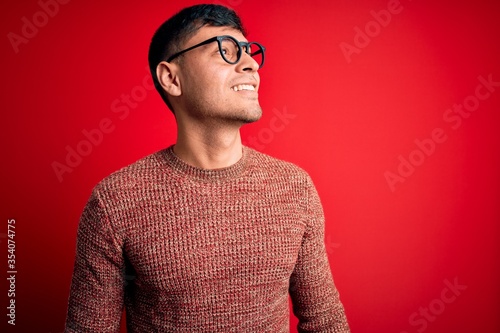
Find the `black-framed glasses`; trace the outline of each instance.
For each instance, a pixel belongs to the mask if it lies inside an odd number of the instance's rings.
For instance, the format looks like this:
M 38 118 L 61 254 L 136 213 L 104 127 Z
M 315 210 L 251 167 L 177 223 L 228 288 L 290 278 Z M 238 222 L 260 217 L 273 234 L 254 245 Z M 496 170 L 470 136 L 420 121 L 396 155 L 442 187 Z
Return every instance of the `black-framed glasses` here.
M 200 43 L 174 54 L 167 59 L 166 62 L 170 62 L 177 57 L 189 51 L 201 46 L 217 41 L 220 54 L 225 61 L 230 64 L 236 64 L 240 61 L 243 51 L 248 54 L 258 63 L 260 69 L 264 65 L 265 53 L 265 47 L 256 42 L 240 42 L 233 37 L 228 35 L 221 36 L 217 36 L 206 40 Z

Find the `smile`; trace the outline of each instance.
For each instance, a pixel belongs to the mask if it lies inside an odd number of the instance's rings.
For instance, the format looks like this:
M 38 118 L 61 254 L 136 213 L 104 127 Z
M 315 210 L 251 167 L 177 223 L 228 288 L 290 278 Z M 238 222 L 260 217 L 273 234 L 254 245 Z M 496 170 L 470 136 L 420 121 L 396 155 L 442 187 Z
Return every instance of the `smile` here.
M 241 85 L 237 85 L 232 87 L 231 90 L 236 91 L 236 92 L 239 91 L 247 90 L 248 91 L 255 91 L 255 87 L 252 85 L 243 84 Z

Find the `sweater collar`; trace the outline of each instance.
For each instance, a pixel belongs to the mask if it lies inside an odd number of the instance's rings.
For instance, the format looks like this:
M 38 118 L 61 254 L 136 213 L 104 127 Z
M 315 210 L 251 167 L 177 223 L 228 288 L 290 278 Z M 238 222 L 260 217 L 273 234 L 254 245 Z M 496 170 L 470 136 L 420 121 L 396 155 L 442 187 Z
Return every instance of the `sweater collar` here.
M 234 164 L 228 167 L 216 169 L 204 169 L 193 166 L 183 161 L 173 151 L 174 144 L 163 150 L 163 156 L 168 165 L 177 172 L 178 172 L 187 176 L 203 180 L 212 181 L 219 181 L 240 176 L 245 170 L 251 151 L 247 146 L 243 146 L 242 157 Z

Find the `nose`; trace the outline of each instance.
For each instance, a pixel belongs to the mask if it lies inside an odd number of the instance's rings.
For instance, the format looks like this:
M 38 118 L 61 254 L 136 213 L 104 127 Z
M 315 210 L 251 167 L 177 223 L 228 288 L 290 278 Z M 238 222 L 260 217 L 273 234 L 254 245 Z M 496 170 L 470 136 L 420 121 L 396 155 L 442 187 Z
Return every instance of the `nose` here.
M 237 71 L 244 72 L 257 72 L 260 66 L 259 65 L 255 59 L 247 53 L 246 52 L 242 52 L 241 58 L 239 62 L 237 64 Z

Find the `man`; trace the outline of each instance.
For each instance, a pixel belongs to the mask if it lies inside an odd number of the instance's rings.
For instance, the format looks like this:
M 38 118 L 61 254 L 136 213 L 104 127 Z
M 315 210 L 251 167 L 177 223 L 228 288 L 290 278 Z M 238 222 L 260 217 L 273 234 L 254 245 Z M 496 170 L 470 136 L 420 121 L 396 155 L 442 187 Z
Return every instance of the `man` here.
M 239 18 L 231 9 L 215 5 L 198 5 L 183 10 L 162 25 L 152 39 L 149 56 L 151 72 L 159 92 L 175 116 L 178 128 L 177 144 L 140 160 L 112 174 L 96 186 L 82 214 L 77 235 L 77 250 L 65 332 L 118 332 L 123 307 L 125 307 L 128 332 L 288 332 L 289 320 L 288 295 L 291 297 L 300 332 L 349 332 L 344 310 L 333 282 L 323 241 L 324 224 L 322 208 L 312 181 L 304 171 L 293 165 L 270 157 L 242 145 L 239 130 L 242 125 L 260 119 L 262 111 L 258 101 L 259 69 L 264 63 L 264 49 L 259 43 L 248 43 Z

